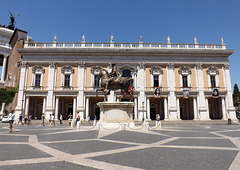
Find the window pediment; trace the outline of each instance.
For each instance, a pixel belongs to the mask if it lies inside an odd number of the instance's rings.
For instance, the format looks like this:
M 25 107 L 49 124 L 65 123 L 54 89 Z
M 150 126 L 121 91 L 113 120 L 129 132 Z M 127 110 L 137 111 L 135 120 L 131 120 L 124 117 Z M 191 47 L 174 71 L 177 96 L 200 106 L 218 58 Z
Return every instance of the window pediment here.
M 183 75 L 187 75 L 191 74 L 191 69 L 189 67 L 185 66 L 184 66 L 180 68 L 178 72 L 179 72 L 179 74 Z
M 67 66 L 63 66 L 61 69 L 61 72 L 64 74 L 73 74 L 74 72 L 74 68 L 73 70 L 72 66 L 66 65 Z
M 163 74 L 162 68 L 158 66 L 153 66 L 154 67 L 151 67 L 150 72 L 151 74 L 160 75 L 158 74 Z
M 34 66 L 33 65 L 32 72 L 35 74 L 41 74 L 45 72 L 45 70 L 42 66 L 38 65 Z
M 207 70 L 207 74 L 212 75 L 218 75 L 219 73 L 219 71 L 217 67 L 211 66 L 213 67 L 209 67 Z
M 103 68 L 100 66 L 94 66 L 92 67 L 91 68 L 91 74 L 99 74 L 100 72 Z

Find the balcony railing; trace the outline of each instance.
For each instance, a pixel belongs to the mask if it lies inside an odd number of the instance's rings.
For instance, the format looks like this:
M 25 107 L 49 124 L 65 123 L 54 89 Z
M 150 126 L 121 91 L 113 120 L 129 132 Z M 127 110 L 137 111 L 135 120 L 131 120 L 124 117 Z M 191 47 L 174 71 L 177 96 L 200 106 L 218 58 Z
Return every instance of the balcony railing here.
M 30 42 L 26 41 L 24 47 L 25 48 L 119 48 L 123 49 L 125 48 L 130 49 L 128 48 L 137 49 L 186 49 L 203 49 L 225 50 L 227 45 L 223 44 L 186 44 L 178 43 L 180 44 L 174 43 L 116 43 L 112 43 L 88 42 Z
M 47 90 L 48 88 L 48 86 L 26 86 L 26 90 L 36 90 L 34 91 L 43 90 Z
M 54 90 L 78 90 L 78 87 L 76 86 L 54 86 Z

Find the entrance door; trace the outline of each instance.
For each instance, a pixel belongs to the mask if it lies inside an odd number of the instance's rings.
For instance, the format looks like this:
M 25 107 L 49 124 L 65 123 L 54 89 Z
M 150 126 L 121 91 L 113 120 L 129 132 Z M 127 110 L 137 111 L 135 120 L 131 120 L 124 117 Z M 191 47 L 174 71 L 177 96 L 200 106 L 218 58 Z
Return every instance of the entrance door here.
M 150 119 L 152 120 L 156 120 L 156 108 L 154 107 L 155 108 L 150 108 Z
M 221 119 L 223 118 L 222 111 L 222 107 L 221 98 L 209 98 L 208 103 L 209 101 L 209 113 L 210 119 Z
M 183 120 L 193 120 L 194 116 L 193 103 L 193 99 L 191 98 L 187 98 L 189 99 L 181 99 L 179 100 L 180 108 L 180 118 Z
M 100 108 L 99 107 L 95 107 L 95 114 L 98 121 L 100 118 Z
M 67 112 L 68 117 L 67 115 L 68 119 L 71 112 L 72 117 L 71 115 L 71 118 L 73 118 L 73 108 L 72 107 L 68 107 Z

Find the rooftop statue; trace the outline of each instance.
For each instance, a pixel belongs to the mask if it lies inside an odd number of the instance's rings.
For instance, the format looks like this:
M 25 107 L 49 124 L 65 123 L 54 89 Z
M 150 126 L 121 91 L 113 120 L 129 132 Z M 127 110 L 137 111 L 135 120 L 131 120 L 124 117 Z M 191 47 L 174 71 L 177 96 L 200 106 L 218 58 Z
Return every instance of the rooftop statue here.
M 10 22 L 8 27 L 7 28 L 14 30 L 15 28 L 15 22 L 16 24 L 15 19 L 16 17 L 20 15 L 15 15 L 14 17 L 10 11 L 9 10 L 10 16 Z
M 101 70 L 99 74 L 99 79 L 101 79 L 101 89 L 97 89 L 97 93 L 98 91 L 102 91 L 107 92 L 107 95 L 111 93 L 109 92 L 112 90 L 116 90 L 120 89 L 122 94 L 124 95 L 126 94 L 130 94 L 130 96 L 133 92 L 132 88 L 133 90 L 132 84 L 133 86 L 133 80 L 132 78 L 128 78 L 120 77 L 117 71 L 117 70 L 116 66 L 113 66 L 111 73 L 108 73 L 108 71 L 104 69 Z

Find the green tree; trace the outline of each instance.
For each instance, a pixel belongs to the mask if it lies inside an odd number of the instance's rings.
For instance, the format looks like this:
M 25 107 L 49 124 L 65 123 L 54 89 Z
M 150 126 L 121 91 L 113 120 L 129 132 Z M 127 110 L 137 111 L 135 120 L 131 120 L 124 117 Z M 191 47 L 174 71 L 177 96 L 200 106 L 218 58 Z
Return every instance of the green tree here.
M 240 96 L 240 92 L 237 84 L 235 84 L 234 87 L 233 96 L 233 100 L 234 106 L 238 106 L 239 104 Z

